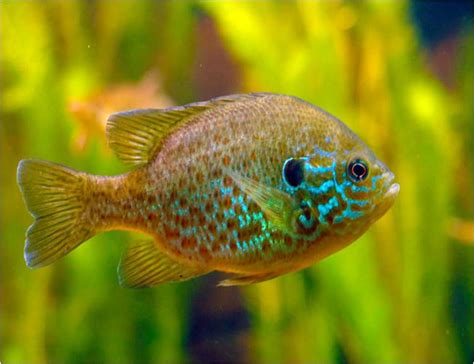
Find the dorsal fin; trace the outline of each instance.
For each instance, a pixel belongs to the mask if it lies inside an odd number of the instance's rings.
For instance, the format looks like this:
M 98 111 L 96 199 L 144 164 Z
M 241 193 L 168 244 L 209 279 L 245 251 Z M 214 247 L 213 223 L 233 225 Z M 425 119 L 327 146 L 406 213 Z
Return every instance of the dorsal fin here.
M 182 126 L 193 120 L 196 115 L 212 108 L 239 101 L 247 101 L 253 99 L 270 95 L 265 93 L 256 93 L 252 94 L 239 94 L 220 97 L 203 102 L 199 102 L 177 107 L 173 107 L 165 109 L 140 109 L 123 112 L 115 113 L 108 117 L 106 130 L 108 142 L 111 148 L 121 160 L 130 165 L 138 166 L 146 164 L 153 158 L 160 149 L 166 136 L 167 136 Z

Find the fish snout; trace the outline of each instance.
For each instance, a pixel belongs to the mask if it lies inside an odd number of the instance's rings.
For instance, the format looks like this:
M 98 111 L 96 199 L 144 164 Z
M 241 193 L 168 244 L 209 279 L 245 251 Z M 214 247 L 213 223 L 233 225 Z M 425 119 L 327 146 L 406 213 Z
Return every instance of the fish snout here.
M 381 161 L 377 161 L 377 166 L 380 170 L 381 175 L 384 182 L 384 197 L 389 197 L 393 199 L 394 198 L 398 195 L 400 188 L 399 184 L 394 182 L 395 180 L 395 176 L 393 172 L 382 162 Z
M 394 182 L 395 180 L 395 175 L 391 171 L 387 169 L 382 175 L 385 182 L 384 184 L 385 190 L 384 197 L 389 198 L 395 198 L 398 194 L 400 189 L 400 185 L 399 184 Z

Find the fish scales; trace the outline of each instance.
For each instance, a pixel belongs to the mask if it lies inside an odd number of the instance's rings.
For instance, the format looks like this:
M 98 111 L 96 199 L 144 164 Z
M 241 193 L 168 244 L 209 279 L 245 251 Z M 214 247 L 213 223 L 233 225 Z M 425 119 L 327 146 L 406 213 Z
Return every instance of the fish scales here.
M 379 161 L 362 141 L 340 121 L 315 106 L 294 97 L 272 94 L 249 94 L 232 96 L 167 110 L 140 110 L 112 115 L 108 129 L 110 145 L 124 161 L 137 167 L 124 175 L 110 177 L 92 176 L 81 172 L 81 211 L 77 212 L 84 233 L 77 235 L 81 239 L 102 231 L 121 229 L 135 230 L 152 235 L 153 241 L 147 245 L 138 245 L 123 256 L 121 282 L 131 286 L 153 285 L 169 281 L 179 281 L 215 270 L 238 274 L 235 278 L 224 281 L 224 285 L 253 283 L 306 267 L 351 243 L 391 206 L 398 191 L 398 185 L 393 183 L 393 174 Z M 19 168 L 19 182 L 29 205 L 25 172 Z M 163 265 L 168 266 L 171 277 L 163 276 Z M 26 258 L 28 264 L 28 252 L 33 240 L 27 240 Z M 34 267 L 37 255 L 32 254 L 30 261 Z M 145 272 L 139 275 L 141 265 Z M 72 248 L 66 247 L 63 255 Z
M 190 259 L 203 260 L 213 259 L 217 264 L 244 263 L 280 257 L 284 259 L 287 254 L 292 254 L 297 247 L 304 248 L 305 239 L 287 239 L 286 243 L 277 229 L 271 228 L 257 205 L 231 181 L 225 179 L 224 166 L 256 179 L 265 178 L 262 182 L 277 188 L 281 171 L 271 167 L 278 163 L 277 156 L 290 156 L 296 142 L 309 145 L 310 139 L 319 134 L 321 128 L 298 128 L 298 123 L 303 124 L 315 115 L 308 114 L 284 104 L 280 107 L 269 108 L 267 99 L 244 108 L 231 104 L 221 110 L 210 110 L 197 117 L 193 123 L 171 137 L 151 166 L 150 177 L 158 185 L 170 186 L 157 198 L 161 207 L 153 230 L 166 237 L 176 251 Z M 301 131 L 288 137 L 288 131 L 291 127 Z M 163 169 L 170 172 L 164 174 Z

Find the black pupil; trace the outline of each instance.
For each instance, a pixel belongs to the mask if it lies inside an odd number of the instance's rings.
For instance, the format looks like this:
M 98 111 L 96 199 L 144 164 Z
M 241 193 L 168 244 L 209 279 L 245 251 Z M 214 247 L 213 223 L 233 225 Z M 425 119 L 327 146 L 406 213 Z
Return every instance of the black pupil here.
M 283 168 L 283 177 L 287 184 L 293 187 L 297 187 L 303 182 L 304 178 L 304 161 L 299 159 L 293 159 L 293 158 L 286 161 Z
M 363 162 L 359 161 L 354 161 L 356 162 L 353 162 L 350 169 L 352 176 L 359 180 L 363 179 L 367 174 L 367 168 Z

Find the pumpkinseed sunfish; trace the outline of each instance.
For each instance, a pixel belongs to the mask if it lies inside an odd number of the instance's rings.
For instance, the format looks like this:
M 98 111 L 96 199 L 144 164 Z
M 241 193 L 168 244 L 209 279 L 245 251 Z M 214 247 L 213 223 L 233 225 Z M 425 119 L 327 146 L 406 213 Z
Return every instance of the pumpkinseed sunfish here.
M 126 287 L 154 286 L 163 283 L 187 280 L 213 271 L 233 273 L 221 285 L 240 285 L 259 282 L 307 267 L 350 244 L 391 207 L 400 189 L 392 173 L 350 129 L 337 119 L 319 108 L 295 97 L 266 93 L 227 96 L 169 109 L 141 109 L 113 114 L 109 117 L 106 131 L 109 145 L 121 160 L 135 168 L 131 172 L 116 176 L 95 176 L 49 162 L 37 160 L 23 160 L 19 163 L 17 179 L 28 210 L 35 219 L 26 234 L 25 259 L 28 266 L 35 269 L 52 263 L 98 233 L 115 229 L 140 231 L 154 238 L 134 243 L 125 251 L 118 268 L 119 282 Z

